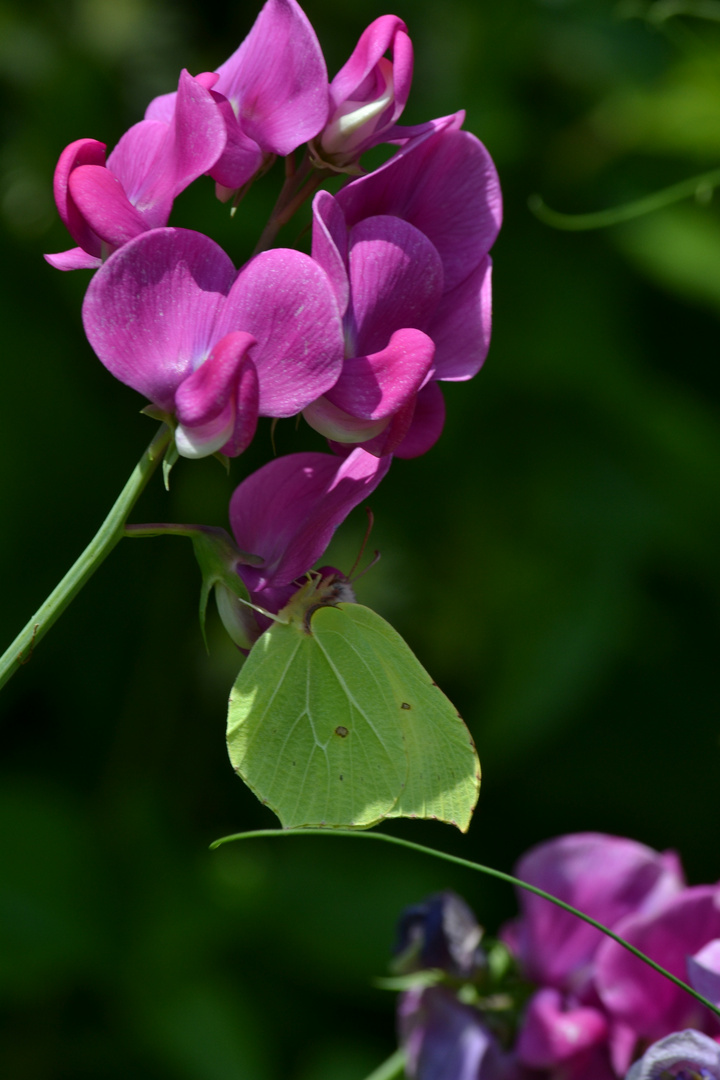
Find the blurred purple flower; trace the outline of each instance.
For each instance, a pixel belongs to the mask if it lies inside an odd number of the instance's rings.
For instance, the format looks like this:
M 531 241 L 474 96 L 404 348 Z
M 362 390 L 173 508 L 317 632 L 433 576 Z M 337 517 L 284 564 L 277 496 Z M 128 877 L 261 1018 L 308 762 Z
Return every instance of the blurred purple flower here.
M 411 990 L 401 996 L 398 1009 L 399 1038 L 407 1056 L 406 1075 L 411 1080 L 509 1080 L 516 1075 L 513 1063 L 505 1055 L 477 1009 L 461 1003 L 452 991 L 440 986 Z
M 342 331 L 335 299 L 325 274 L 311 258 L 294 250 L 276 249 L 258 255 L 238 272 L 220 247 L 204 235 L 187 230 L 166 228 L 144 233 L 127 244 L 106 262 L 90 283 L 82 310 L 87 337 L 103 363 L 114 376 L 146 396 L 158 410 L 175 416 L 178 422 L 175 435 L 178 452 L 185 457 L 202 457 L 219 450 L 233 457 L 242 452 L 253 437 L 258 416 L 287 417 L 295 414 L 336 381 L 342 362 Z
M 194 78 L 183 70 L 172 104 L 161 118 L 148 116 L 126 132 L 105 163 L 105 144 L 92 139 L 80 139 L 69 145 L 60 156 L 54 178 L 54 195 L 60 217 L 79 246 L 64 252 L 44 256 L 51 265 L 62 270 L 99 267 L 103 259 L 134 237 L 148 230 L 166 225 L 176 196 L 193 181 L 213 166 L 225 148 L 226 140 L 225 124 L 208 86 L 216 77 L 202 75 Z
M 412 79 L 413 51 L 405 23 L 394 15 L 384 15 L 373 21 L 362 34 L 351 56 L 332 81 L 329 88 L 330 110 L 327 123 L 318 137 L 310 146 L 319 166 L 328 166 L 339 171 L 360 172 L 357 162 L 364 151 L 382 141 L 392 141 L 395 125 L 406 104 Z M 392 60 L 383 54 L 392 52 Z
M 687 1026 L 716 1034 L 720 1029 L 717 1018 L 684 991 L 648 967 L 609 938 L 599 947 L 596 957 L 596 987 L 604 1008 L 617 1020 L 630 1027 L 643 1039 L 653 1041 Z M 687 979 L 687 958 L 702 955 L 702 948 L 720 937 L 720 885 L 689 887 L 667 898 L 660 908 L 640 910 L 627 916 L 615 928 L 620 935 L 680 978 Z
M 709 1080 L 720 1080 L 720 1045 L 714 1040 L 695 1030 L 685 1030 L 668 1036 L 650 1046 L 641 1059 L 633 1064 L 625 1080 Z
M 525 976 L 541 987 L 529 1001 L 517 1046 L 519 1060 L 529 1067 L 553 1070 L 561 1065 L 563 1078 L 578 1080 L 590 1077 L 607 1080 L 624 1073 L 634 1053 L 638 1030 L 630 1018 L 612 1008 L 597 987 L 598 956 L 606 946 L 614 944 L 599 931 L 540 897 L 519 889 L 521 916 L 502 930 L 504 939 L 515 955 Z M 684 881 L 677 857 L 672 853 L 660 854 L 639 843 L 599 834 L 590 833 L 565 836 L 537 846 L 522 858 L 514 871 L 519 878 L 549 892 L 622 934 L 623 920 L 639 913 L 651 918 L 674 898 L 683 894 Z M 645 973 L 647 966 L 635 961 Z M 616 951 L 628 955 L 618 945 Z
M 463 899 L 452 891 L 448 890 L 429 897 L 420 903 L 407 907 L 397 924 L 394 969 L 403 973 L 436 967 L 456 977 L 468 977 L 484 966 L 485 958 L 480 946 L 483 931 L 473 913 Z
M 720 939 L 714 939 L 706 944 L 693 956 L 687 957 L 687 968 L 688 980 L 695 989 L 720 1009 Z

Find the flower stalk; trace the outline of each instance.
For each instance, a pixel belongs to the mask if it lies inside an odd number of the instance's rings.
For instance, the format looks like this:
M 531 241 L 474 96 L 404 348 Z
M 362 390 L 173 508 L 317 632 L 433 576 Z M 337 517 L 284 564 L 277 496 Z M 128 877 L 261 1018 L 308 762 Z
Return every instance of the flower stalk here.
M 17 670 L 29 662 L 37 645 L 123 536 L 127 517 L 162 459 L 171 439 L 171 429 L 163 423 L 139 461 L 99 530 L 74 564 L 15 639 L 0 659 L 0 689 Z

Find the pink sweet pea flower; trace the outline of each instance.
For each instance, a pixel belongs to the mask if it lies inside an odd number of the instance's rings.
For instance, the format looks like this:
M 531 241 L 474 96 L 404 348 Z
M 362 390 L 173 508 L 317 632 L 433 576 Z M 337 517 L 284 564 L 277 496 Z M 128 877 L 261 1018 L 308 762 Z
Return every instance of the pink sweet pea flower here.
M 487 351 L 490 333 L 490 261 L 488 253 L 500 226 L 501 206 L 497 175 L 488 153 L 475 137 L 459 129 L 461 114 L 433 122 L 432 129 L 413 139 L 391 160 L 375 172 L 350 183 L 334 197 L 322 191 L 314 201 L 313 256 L 329 274 L 343 315 L 347 355 L 340 379 L 331 392 L 304 412 L 309 423 L 336 443 L 359 444 L 371 452 L 409 457 L 426 452 L 439 436 L 445 418 L 442 397 L 435 380 L 467 380 L 479 371 Z
M 296 453 L 273 460 L 245 479 L 235 491 L 231 499 L 229 512 L 231 527 L 239 549 L 262 557 L 258 566 L 237 565 L 254 603 L 275 614 L 282 608 L 301 584 L 298 580 L 321 558 L 335 530 L 353 509 L 375 489 L 389 469 L 391 458 L 378 458 L 358 448 L 343 460 L 333 455 L 313 452 Z M 226 629 L 238 644 L 252 643 L 270 623 L 225 593 L 218 605 Z
M 336 381 L 342 362 L 342 329 L 337 304 L 324 272 L 306 254 L 278 248 L 258 255 L 238 272 L 220 247 L 204 235 L 187 230 L 163 228 L 137 236 L 107 260 L 90 283 L 83 306 L 84 325 L 89 340 L 103 364 L 119 379 L 142 393 L 159 410 L 177 418 L 175 437 L 178 452 L 185 457 L 202 457 L 220 450 L 233 457 L 242 452 L 252 438 L 258 416 L 287 417 L 295 414 Z
M 54 194 L 60 216 L 79 247 L 44 257 L 51 265 L 62 270 L 99 267 L 103 259 L 135 236 L 166 224 L 176 196 L 215 164 L 226 145 L 225 122 L 207 86 L 215 76 L 194 78 L 183 70 L 171 108 L 163 118 L 146 118 L 126 132 L 105 163 L 105 144 L 91 139 L 79 139 L 63 151 L 55 171 Z
M 223 115 L 227 138 L 224 152 L 207 170 L 218 185 L 218 193 L 223 199 L 248 182 L 274 155 L 285 156 L 318 133 L 326 123 L 328 111 L 328 89 L 326 65 L 313 28 L 296 0 L 267 0 L 248 35 L 235 52 L 217 70 L 212 93 Z M 174 93 L 154 99 L 145 115 L 149 118 L 163 118 L 173 106 Z
M 326 126 L 311 146 L 311 152 L 318 165 L 339 171 L 360 172 L 357 162 L 364 151 L 382 141 L 391 141 L 395 133 L 395 125 L 406 104 L 412 79 L 413 51 L 405 23 L 394 15 L 386 15 L 378 18 L 366 28 L 352 54 L 329 85 L 330 112 Z M 392 60 L 383 55 L 390 50 Z

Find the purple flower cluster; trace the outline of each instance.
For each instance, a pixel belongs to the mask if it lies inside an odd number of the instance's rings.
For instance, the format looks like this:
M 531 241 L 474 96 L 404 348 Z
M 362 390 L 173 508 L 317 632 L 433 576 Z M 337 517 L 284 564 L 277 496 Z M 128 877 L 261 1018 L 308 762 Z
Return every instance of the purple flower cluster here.
M 501 935 L 523 979 L 534 987 L 523 1007 L 512 1044 L 501 1049 L 492 1013 L 459 1000 L 447 986 L 434 986 L 406 995 L 400 1005 L 400 1028 L 413 1067 L 410 1074 L 420 1080 L 455 1080 L 459 1076 L 482 1080 L 504 1080 L 508 1077 L 559 1080 L 650 1080 L 720 1076 L 720 1022 L 710 1011 L 601 932 L 542 898 L 520 889 L 521 916 L 504 927 Z M 514 873 L 522 880 L 544 890 L 593 917 L 704 995 L 720 1006 L 720 885 L 687 886 L 678 859 L 673 853 L 660 854 L 634 841 L 590 833 L 565 836 L 535 847 L 521 859 Z M 447 1071 L 430 1063 L 444 1059 L 437 1046 L 450 1044 L 458 1054 L 457 1038 L 467 1050 L 467 1067 Z M 432 942 L 438 933 L 438 918 L 424 920 L 422 933 Z M 433 964 L 457 978 L 457 957 L 452 966 L 434 959 Z M 465 932 L 475 957 L 478 938 Z M 431 955 L 443 955 L 435 940 Z

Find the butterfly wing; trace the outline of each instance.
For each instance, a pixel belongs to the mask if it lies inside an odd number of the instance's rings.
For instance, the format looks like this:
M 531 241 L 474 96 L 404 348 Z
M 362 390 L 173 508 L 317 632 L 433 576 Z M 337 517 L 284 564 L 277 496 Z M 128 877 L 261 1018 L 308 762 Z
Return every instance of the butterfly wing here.
M 322 648 L 331 624 L 336 624 L 340 633 L 357 644 L 361 641 L 364 652 L 373 658 L 365 665 L 377 672 L 382 669 L 391 694 L 390 709 L 382 716 L 373 717 L 375 724 L 383 729 L 398 726 L 402 732 L 408 764 L 407 779 L 399 799 L 385 816 L 390 817 L 433 818 L 456 825 L 463 832 L 467 830 L 478 798 L 480 782 L 480 764 L 471 735 L 456 709 L 427 673 L 400 635 L 383 619 L 369 608 L 357 604 L 341 603 L 335 608 L 320 609 L 313 617 L 313 629 Z
M 284 827 L 318 826 L 367 828 L 386 817 L 399 798 L 408 771 L 402 729 L 390 721 L 394 697 L 387 675 L 349 617 L 332 608 L 320 608 L 312 615 L 310 633 L 303 623 L 275 624 L 255 643 L 232 689 L 229 708 L 227 739 L 232 766 L 258 797 L 276 813 Z M 324 626 L 327 612 L 337 612 L 342 625 L 319 637 L 316 626 Z

